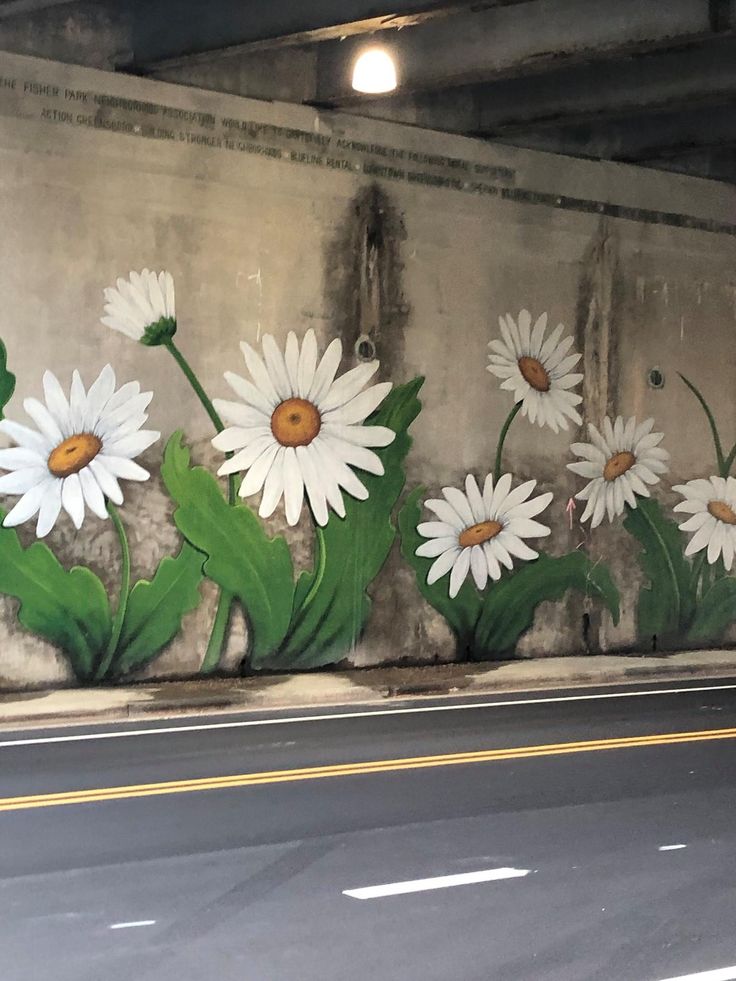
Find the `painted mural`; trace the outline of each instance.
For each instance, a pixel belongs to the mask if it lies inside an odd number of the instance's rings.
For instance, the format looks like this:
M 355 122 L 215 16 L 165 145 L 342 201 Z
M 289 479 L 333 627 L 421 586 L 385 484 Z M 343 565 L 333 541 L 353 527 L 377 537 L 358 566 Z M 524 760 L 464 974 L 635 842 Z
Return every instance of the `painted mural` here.
M 242 608 L 249 628 L 244 661 L 249 670 L 306 670 L 340 662 L 355 648 L 371 613 L 371 586 L 400 536 L 400 551 L 423 597 L 450 625 L 461 656 L 473 660 L 511 658 L 542 603 L 559 602 L 572 590 L 619 621 L 620 594 L 606 564 L 578 549 L 559 555 L 549 517 L 554 494 L 515 474 L 512 438 L 532 424 L 557 433 L 582 426 L 579 356 L 562 323 L 548 331 L 547 314 L 500 317 L 500 334 L 489 343 L 488 372 L 512 398 L 508 414 L 497 435 L 493 470 L 466 474 L 461 486 L 445 486 L 437 497 L 416 486 L 402 500 L 411 425 L 420 412 L 421 377 L 403 384 L 374 380 L 381 366 L 373 359 L 341 373 L 342 342 L 334 338 L 321 352 L 314 330 L 288 333 L 283 348 L 267 333 L 257 349 L 241 343 L 244 373 L 224 372 L 228 398 L 210 397 L 178 344 L 174 283 L 170 274 L 143 269 L 105 290 L 102 323 L 145 347 L 162 347 L 172 356 L 213 425 L 212 445 L 221 457 L 216 473 L 193 463 L 184 430 L 175 431 L 162 450 L 161 472 L 182 544 L 177 554 L 163 558 L 151 579 L 133 583 L 125 514 L 126 482 L 150 479 L 137 458 L 160 441 L 160 432 L 145 428 L 153 396 L 133 380 L 120 381 L 109 364 L 92 380 L 74 370 L 68 388 L 49 370 L 41 378 L 43 397 L 22 402 L 32 427 L 6 415 L 16 383 L 0 345 L 0 431 L 15 445 L 0 450 L 0 493 L 14 499 L 0 527 L 0 591 L 17 599 L 21 627 L 57 645 L 80 684 L 110 683 L 133 675 L 154 660 L 186 624 L 185 616 L 199 605 L 203 580 L 210 579 L 220 592 L 201 662 L 202 675 L 219 670 L 234 603 Z M 673 509 L 681 524 L 651 495 L 669 470 L 669 456 L 653 420 L 617 417 L 587 424 L 588 442 L 573 442 L 568 470 L 586 482 L 575 495 L 585 505 L 580 520 L 593 528 L 618 521 L 637 542 L 642 579 L 637 612 L 638 644 L 643 650 L 717 644 L 736 617 L 736 479 L 730 476 L 736 445 L 726 454 L 712 411 L 693 382 L 683 379 L 704 412 L 713 438 L 716 473 L 671 487 L 682 499 Z M 89 521 L 111 521 L 118 538 L 121 580 L 112 598 L 91 568 L 65 568 L 44 541 L 64 512 L 78 530 Z M 298 574 L 287 537 L 270 534 L 268 521 L 282 507 L 287 526 L 307 528 L 312 538 L 312 566 Z M 37 540 L 25 549 L 15 528 L 33 522 Z
M 501 380 L 501 388 L 512 393 L 514 403 L 497 437 L 494 470 L 483 478 L 482 489 L 474 474 L 466 475 L 464 492 L 455 486 L 442 488 L 443 499 L 424 499 L 423 504 L 434 520 L 420 521 L 423 488 L 413 490 L 400 513 L 403 555 L 415 571 L 419 589 L 430 604 L 445 617 L 455 636 L 460 654 L 473 660 L 512 658 L 519 638 L 532 624 L 536 608 L 544 601 L 560 600 L 570 588 L 603 602 L 616 622 L 619 615 L 619 596 L 606 565 L 593 562 L 581 551 L 553 557 L 527 543 L 550 537 L 551 528 L 539 521 L 553 500 L 553 493 L 534 494 L 537 480 L 517 481 L 511 469 L 504 472 L 503 457 L 507 437 L 519 414 L 531 424 L 550 427 L 554 432 L 568 429 L 569 423 L 582 424 L 577 408 L 583 398 L 573 391 L 584 376 L 573 371 L 581 356 L 570 352 L 574 337 L 565 334 L 561 323 L 547 335 L 547 313 L 541 314 L 533 324 L 530 312 L 522 309 L 516 321 L 509 315 L 499 318 L 501 337 L 491 341 L 488 371 Z

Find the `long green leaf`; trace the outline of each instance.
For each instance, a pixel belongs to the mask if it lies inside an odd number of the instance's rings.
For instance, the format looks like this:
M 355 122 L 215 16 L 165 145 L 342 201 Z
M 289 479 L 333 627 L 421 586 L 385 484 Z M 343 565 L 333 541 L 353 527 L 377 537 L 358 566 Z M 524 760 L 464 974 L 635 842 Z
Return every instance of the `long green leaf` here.
M 427 575 L 434 560 L 417 556 L 416 549 L 427 540 L 418 534 L 417 527 L 422 519 L 421 500 L 425 489 L 419 486 L 409 494 L 398 516 L 402 555 L 409 566 L 414 570 L 419 591 L 434 609 L 442 615 L 456 636 L 459 654 L 464 657 L 470 656 L 474 631 L 482 609 L 482 597 L 468 579 L 453 600 L 449 596 L 448 575 L 431 585 L 427 585 Z
M 119 642 L 107 677 L 118 677 L 148 664 L 178 632 L 184 615 L 196 608 L 201 599 L 199 588 L 203 578 L 202 568 L 206 555 L 185 542 L 176 557 L 167 556 L 160 563 L 152 579 L 138 581 L 131 590 Z
M 736 619 L 736 579 L 728 577 L 719 579 L 703 596 L 698 605 L 692 625 L 687 635 L 687 642 L 694 646 L 715 644 L 721 640 L 726 630 Z
M 104 652 L 111 633 L 111 617 L 108 599 L 101 581 L 86 567 L 76 567 L 66 571 L 45 544 L 36 542 L 26 549 L 22 547 L 14 529 L 0 527 L 0 592 L 16 597 L 20 602 L 18 619 L 25 628 L 43 637 L 61 649 L 68 659 L 79 682 L 88 682 L 92 679 L 97 660 Z M 0 511 L 0 522 L 4 516 Z
M 0 339 L 0 419 L 4 418 L 4 411 L 5 407 L 14 393 L 16 382 L 16 376 L 7 369 L 7 352 L 4 343 Z
M 294 592 L 293 569 L 288 546 L 282 537 L 268 538 L 260 521 L 249 507 L 240 504 L 231 506 L 225 501 L 216 480 L 209 471 L 200 466 L 190 467 L 190 452 L 182 443 L 182 434 L 179 430 L 170 437 L 165 450 L 162 476 L 169 493 L 177 505 L 174 516 L 177 526 L 189 543 L 206 554 L 204 573 L 239 599 L 249 619 L 252 659 L 258 664 L 279 647 L 288 629 Z
M 398 434 L 391 445 L 377 452 L 386 468 L 383 476 L 361 473 L 361 479 L 369 493 L 367 501 L 357 501 L 345 493 L 346 515 L 344 519 L 332 514 L 326 527 L 317 531 L 315 546 L 314 568 L 300 577 L 290 631 L 278 655 L 252 661 L 254 666 L 284 669 L 312 668 L 337 662 L 353 648 L 369 616 L 371 605 L 366 590 L 385 563 L 396 536 L 391 516 L 405 481 L 403 463 L 411 443 L 407 430 L 422 408 L 416 396 L 424 380 L 418 379 L 393 389 L 380 408 L 367 420 L 367 424 L 387 426 Z
M 642 546 L 638 561 L 648 581 L 640 590 L 637 615 L 638 638 L 647 646 L 664 648 L 682 638 L 690 626 L 695 610 L 695 592 L 690 565 L 683 553 L 681 534 L 675 522 L 665 517 L 657 500 L 639 498 L 636 510 L 628 507 L 624 527 Z
M 489 586 L 484 596 L 482 609 L 475 633 L 473 655 L 477 659 L 505 659 L 512 655 L 520 636 L 532 625 L 536 608 L 541 602 L 561 599 L 568 590 L 573 589 L 602 601 L 610 612 L 615 624 L 619 618 L 619 593 L 605 564 L 593 563 L 583 552 L 577 551 L 558 557 L 550 557 L 543 553 L 536 559 L 526 564 Z

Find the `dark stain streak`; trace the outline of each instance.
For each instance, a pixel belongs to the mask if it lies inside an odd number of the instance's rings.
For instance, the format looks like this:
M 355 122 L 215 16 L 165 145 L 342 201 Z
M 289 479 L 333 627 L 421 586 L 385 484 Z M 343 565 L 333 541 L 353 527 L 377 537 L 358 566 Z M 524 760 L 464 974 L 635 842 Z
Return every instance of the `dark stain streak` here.
M 370 341 L 381 364 L 381 377 L 394 379 L 400 378 L 404 351 L 404 330 L 408 319 L 409 307 L 403 293 L 402 276 L 404 265 L 400 249 L 407 236 L 402 216 L 385 190 L 376 183 L 361 190 L 350 205 L 345 219 L 327 250 L 326 263 L 325 304 L 332 331 L 343 340 L 346 357 L 357 360 L 355 350 L 360 339 Z

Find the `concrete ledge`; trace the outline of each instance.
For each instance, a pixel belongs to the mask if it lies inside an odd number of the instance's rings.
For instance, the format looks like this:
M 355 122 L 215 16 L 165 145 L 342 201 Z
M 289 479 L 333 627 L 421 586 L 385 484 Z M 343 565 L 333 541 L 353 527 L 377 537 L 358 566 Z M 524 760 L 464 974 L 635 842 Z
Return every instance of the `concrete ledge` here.
M 381 703 L 389 699 L 491 694 L 502 692 L 623 684 L 639 681 L 736 678 L 736 651 L 719 650 L 685 652 L 659 656 L 578 656 L 470 664 L 451 664 L 414 668 L 385 668 L 356 671 L 268 676 L 238 679 L 210 679 L 101 688 L 7 693 L 0 696 L 0 727 L 7 729 L 129 719 L 230 712 L 257 711 L 340 705 Z

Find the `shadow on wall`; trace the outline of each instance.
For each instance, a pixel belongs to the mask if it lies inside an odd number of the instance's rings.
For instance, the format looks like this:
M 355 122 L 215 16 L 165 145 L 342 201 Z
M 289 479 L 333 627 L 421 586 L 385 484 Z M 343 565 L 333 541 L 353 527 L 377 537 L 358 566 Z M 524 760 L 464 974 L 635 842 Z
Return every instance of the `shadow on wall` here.
M 107 290 L 103 323 L 145 346 L 164 346 L 182 371 L 213 424 L 215 449 L 223 455 L 217 475 L 193 463 L 182 431 L 174 432 L 163 451 L 162 475 L 182 540 L 179 554 L 162 559 L 152 579 L 131 583 L 129 545 L 120 511 L 126 481 L 146 481 L 150 475 L 135 461 L 161 434 L 144 428 L 153 394 L 131 381 L 120 386 L 110 365 L 87 387 L 75 371 L 68 392 L 49 370 L 43 376 L 44 400 L 26 399 L 23 405 L 35 428 L 3 418 L 0 429 L 16 445 L 0 450 L 0 492 L 17 498 L 0 527 L 0 591 L 19 600 L 18 619 L 24 628 L 55 644 L 65 654 L 80 684 L 108 683 L 129 676 L 154 660 L 181 628 L 183 616 L 198 605 L 205 577 L 219 588 L 219 600 L 201 665 L 202 675 L 219 669 L 233 603 L 240 604 L 248 620 L 248 670 L 306 670 L 337 663 L 353 650 L 371 613 L 369 590 L 400 532 L 402 556 L 415 573 L 418 590 L 453 629 L 461 656 L 474 659 L 510 658 L 542 601 L 559 601 L 572 589 L 618 620 L 620 595 L 607 567 L 579 550 L 556 556 L 538 548 L 552 532 L 543 521 L 553 495 L 514 478 L 507 442 L 530 425 L 562 430 L 582 425 L 579 358 L 562 323 L 548 331 L 547 314 L 504 316 L 490 345 L 488 370 L 511 397 L 510 412 L 498 435 L 494 470 L 480 481 L 469 473 L 462 488 L 444 487 L 441 497 L 426 499 L 422 488 L 411 489 L 398 513 L 398 533 L 392 517 L 404 489 L 410 425 L 420 412 L 421 377 L 402 384 L 373 381 L 380 363 L 372 357 L 339 375 L 343 343 L 336 337 L 320 352 L 314 330 L 288 334 L 283 349 L 267 334 L 259 352 L 241 343 L 247 376 L 226 371 L 229 399 L 210 399 L 177 343 L 174 283 L 169 273 L 143 270 Z M 715 447 L 716 474 L 673 487 L 684 499 L 674 509 L 688 516 L 679 529 L 650 493 L 668 471 L 669 458 L 653 420 L 603 416 L 601 425 L 588 424 L 589 442 L 572 442 L 569 469 L 586 482 L 575 496 L 585 504 L 580 520 L 593 527 L 620 520 L 637 543 L 645 582 L 638 599 L 638 633 L 642 649 L 715 644 L 735 617 L 736 481 L 730 475 L 736 449 L 724 450 L 711 410 L 695 384 L 683 379 L 706 415 Z M 64 510 L 79 529 L 86 520 L 110 519 L 118 534 L 122 574 L 117 598 L 112 604 L 99 578 L 87 567 L 64 568 L 42 540 L 23 549 L 14 527 L 34 520 L 38 540 L 49 533 Z M 289 545 L 282 536 L 269 537 L 263 523 L 282 502 L 288 525 L 296 525 L 305 508 L 311 517 L 314 537 L 314 567 L 295 578 Z M 363 278 L 363 258 L 381 264 L 386 238 L 373 242 L 345 282 L 372 284 L 381 310 L 380 278 Z M 16 383 L 0 346 L 0 409 L 5 412 Z M 258 512 L 247 501 L 259 496 Z

